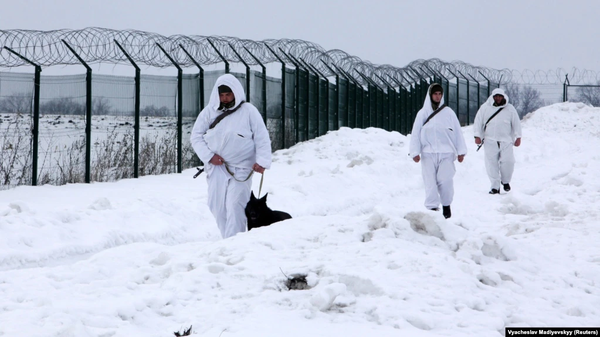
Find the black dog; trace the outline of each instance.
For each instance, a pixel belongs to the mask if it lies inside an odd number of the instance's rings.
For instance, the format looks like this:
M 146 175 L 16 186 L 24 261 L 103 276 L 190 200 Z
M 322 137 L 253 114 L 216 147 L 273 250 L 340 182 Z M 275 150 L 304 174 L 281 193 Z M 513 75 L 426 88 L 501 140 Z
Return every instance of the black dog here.
M 248 230 L 259 227 L 271 225 L 273 223 L 284 220 L 292 218 L 291 215 L 285 212 L 271 210 L 266 204 L 268 192 L 264 197 L 257 199 L 252 192 L 251 197 L 245 208 L 245 212 L 248 222 Z

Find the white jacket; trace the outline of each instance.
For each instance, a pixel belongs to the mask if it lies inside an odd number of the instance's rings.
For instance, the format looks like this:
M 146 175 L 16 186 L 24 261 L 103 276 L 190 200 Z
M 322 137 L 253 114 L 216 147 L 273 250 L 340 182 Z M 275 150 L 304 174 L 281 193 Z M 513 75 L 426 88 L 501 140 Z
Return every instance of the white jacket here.
M 498 88 L 493 90 L 492 94 L 480 108 L 477 113 L 474 122 L 474 136 L 485 140 L 507 142 L 514 142 L 516 138 L 522 138 L 520 119 L 516 110 L 513 105 L 509 103 L 509 98 L 502 89 Z M 493 96 L 497 94 L 504 96 L 506 104 L 499 106 L 494 106 L 494 101 Z M 502 107 L 504 107 L 487 125 L 484 132 L 484 125 L 492 115 Z
M 413 158 L 422 153 L 453 153 L 456 155 L 466 155 L 467 149 L 459 121 L 454 111 L 450 108 L 446 107 L 436 114 L 427 124 L 423 126 L 424 122 L 433 111 L 429 94 L 431 88 L 430 86 L 422 109 L 418 112 L 413 125 L 410 146 L 410 156 Z M 444 103 L 444 98 L 442 95 L 440 106 Z
M 208 105 L 201 111 L 194 125 L 190 138 L 192 147 L 205 165 L 209 165 L 210 159 L 216 154 L 220 155 L 230 167 L 246 168 L 251 169 L 255 162 L 264 168 L 270 168 L 271 162 L 271 144 L 268 131 L 262 118 L 255 106 L 246 102 L 236 111 L 222 119 L 213 129 L 209 129 L 210 124 L 224 111 L 217 110 L 220 104 L 218 89 L 219 85 L 225 85 L 231 88 L 235 98 L 235 105 L 233 109 L 246 99 L 242 85 L 237 78 L 230 74 L 225 74 L 218 78 L 213 88 Z

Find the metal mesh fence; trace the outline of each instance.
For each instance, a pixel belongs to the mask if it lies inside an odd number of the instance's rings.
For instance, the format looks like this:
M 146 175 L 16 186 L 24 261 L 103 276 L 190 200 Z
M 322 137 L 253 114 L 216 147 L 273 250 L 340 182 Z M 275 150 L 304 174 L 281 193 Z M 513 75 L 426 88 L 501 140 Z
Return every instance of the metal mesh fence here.
M 86 75 L 71 75 L 67 76 L 45 76 L 41 78 L 40 89 L 40 108 L 38 168 L 37 174 L 40 184 L 49 183 L 60 185 L 68 183 L 78 183 L 85 182 L 86 142 L 86 129 L 88 125 L 86 118 Z
M 564 99 L 565 101 L 569 101 L 582 102 L 590 105 L 596 107 L 600 107 L 600 83 L 595 85 L 569 85 L 565 86 Z
M 30 131 L 33 127 L 32 105 L 34 88 L 32 75 L 14 73 L 0 72 L 0 150 L 2 154 L 0 162 L 0 185 L 7 188 L 19 185 L 25 185 L 30 183 L 32 174 L 31 168 L 32 160 L 32 139 Z
M 172 77 L 151 75 L 142 75 L 141 80 L 140 111 L 140 124 L 139 175 L 151 175 L 177 172 L 177 114 L 176 110 L 177 98 L 177 79 Z
M 189 136 L 196 118 L 208 101 L 217 78 L 229 71 L 240 80 L 250 103 L 254 104 L 263 116 L 271 137 L 273 150 L 286 148 L 343 127 L 375 127 L 407 134 L 432 82 L 441 83 L 445 90 L 446 103 L 455 111 L 462 125 L 471 124 L 478 109 L 494 88 L 502 84 L 522 115 L 539 104 L 547 104 L 576 97 L 596 104 L 598 86 L 580 83 L 598 84 L 598 74 L 573 71 L 570 82 L 565 72 L 516 72 L 478 67 L 460 62 L 447 63 L 437 59 L 417 60 L 402 68 L 372 64 L 338 50 L 324 51 L 317 45 L 301 40 L 278 40 L 252 41 L 226 37 L 176 36 L 167 37 L 145 32 L 89 28 L 82 30 L 64 30 L 48 32 L 24 31 L 0 31 L 0 67 L 34 66 L 35 74 L 0 72 L 0 144 L 1 148 L 0 175 L 3 188 L 26 184 L 58 184 L 97 181 L 109 181 L 152 174 L 174 173 L 201 164 L 190 145 Z M 94 74 L 86 62 L 103 62 L 132 65 L 137 69 L 135 77 Z M 84 64 L 87 70 L 86 74 L 62 76 L 40 76 L 41 66 Z M 178 76 L 141 75 L 137 63 L 161 68 L 178 67 Z M 278 76 L 267 76 L 265 64 L 282 64 Z M 223 63 L 225 69 L 205 71 L 202 66 Z M 230 71 L 230 63 L 244 64 L 246 71 Z M 181 67 L 200 68 L 200 73 L 182 74 Z M 262 72 L 249 66 L 261 66 Z
M 182 148 L 183 168 L 188 168 L 201 165 L 201 162 L 193 150 L 190 140 L 191 132 L 197 116 L 199 115 L 202 104 L 201 102 L 200 91 L 201 83 L 199 74 L 184 74 L 182 81 L 183 98 L 182 105 L 183 114 L 182 119 L 182 143 L 183 141 Z
M 135 91 L 133 78 L 127 77 L 100 75 L 94 75 L 92 82 L 92 138 L 91 177 L 92 181 L 108 181 L 134 177 L 134 126 L 135 122 L 134 115 Z

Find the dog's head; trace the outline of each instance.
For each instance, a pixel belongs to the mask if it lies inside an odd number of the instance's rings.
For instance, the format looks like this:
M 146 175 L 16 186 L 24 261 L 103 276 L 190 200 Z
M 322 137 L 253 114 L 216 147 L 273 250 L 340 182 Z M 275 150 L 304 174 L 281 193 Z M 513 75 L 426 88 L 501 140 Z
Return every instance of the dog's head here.
M 268 211 L 267 201 L 267 197 L 268 193 L 263 197 L 259 199 L 254 196 L 252 191 L 250 199 L 247 204 L 245 208 L 245 212 L 248 222 L 248 231 L 250 229 L 267 225 L 264 220 L 264 218 Z

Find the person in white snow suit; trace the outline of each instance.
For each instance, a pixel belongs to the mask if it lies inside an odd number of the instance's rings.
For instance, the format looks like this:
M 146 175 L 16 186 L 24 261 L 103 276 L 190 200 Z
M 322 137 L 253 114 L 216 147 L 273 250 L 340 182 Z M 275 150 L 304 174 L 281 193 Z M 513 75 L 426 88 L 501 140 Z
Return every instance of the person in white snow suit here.
M 446 219 L 451 217 L 451 210 L 450 206 L 453 200 L 454 192 L 453 179 L 456 171 L 454 161 L 462 162 L 467 152 L 466 145 L 458 118 L 452 109 L 444 105 L 443 90 L 442 85 L 433 82 L 430 86 L 422 109 L 418 112 L 413 125 L 410 146 L 410 155 L 415 162 L 421 162 L 422 174 L 426 192 L 425 207 L 438 212 L 440 203 L 443 209 L 443 214 Z
M 481 147 L 483 144 L 485 155 L 485 164 L 487 173 L 491 183 L 491 187 L 490 194 L 500 194 L 500 184 L 506 192 L 511 190 L 510 183 L 513 175 L 515 162 L 513 150 L 513 146 L 518 147 L 521 143 L 521 127 L 519 115 L 513 105 L 509 103 L 509 98 L 502 89 L 498 88 L 493 90 L 492 94 L 485 103 L 481 106 L 476 115 L 474 122 L 474 131 L 475 143 Z
M 216 220 L 219 229 L 223 238 L 227 238 L 247 230 L 247 221 L 244 209 L 250 198 L 253 172 L 264 173 L 264 170 L 270 168 L 272 158 L 270 137 L 262 117 L 255 106 L 245 101 L 246 97 L 244 90 L 239 80 L 229 73 L 218 78 L 212 91 L 208 105 L 201 111 L 194 125 L 191 135 L 191 145 L 204 164 L 207 177 L 208 189 L 208 205 Z

